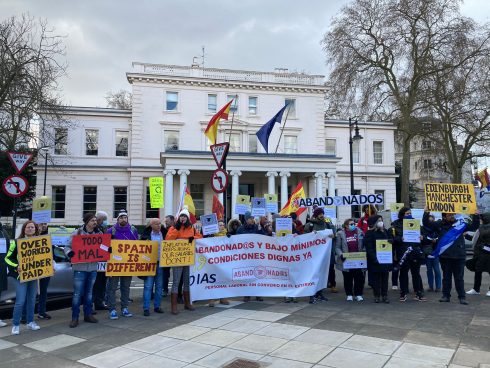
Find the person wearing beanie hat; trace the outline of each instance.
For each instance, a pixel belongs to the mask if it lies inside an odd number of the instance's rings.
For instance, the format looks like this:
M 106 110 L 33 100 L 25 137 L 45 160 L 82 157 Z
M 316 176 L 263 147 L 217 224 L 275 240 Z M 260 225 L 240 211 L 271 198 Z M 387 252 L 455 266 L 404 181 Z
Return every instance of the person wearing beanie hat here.
M 92 316 L 92 292 L 97 273 L 97 261 L 81 263 L 71 264 L 74 272 L 73 282 L 74 288 L 72 303 L 72 318 L 69 327 L 74 328 L 78 326 L 79 320 L 80 307 L 83 299 L 83 305 L 84 321 L 90 323 L 97 323 L 98 321 Z M 73 232 L 70 238 L 69 243 L 64 249 L 65 254 L 71 259 L 75 254 L 72 248 L 72 241 L 74 236 L 83 235 L 90 235 L 102 233 L 97 226 L 96 216 L 92 213 L 87 213 L 83 215 L 84 225 L 77 230 Z
M 364 244 L 366 251 L 368 272 L 371 273 L 374 298 L 374 303 L 380 303 L 380 297 L 383 303 L 390 303 L 387 296 L 388 288 L 388 283 L 389 273 L 393 267 L 392 263 L 386 264 L 385 263 L 381 264 L 378 261 L 376 251 L 376 244 L 377 240 L 388 240 L 388 235 L 385 229 L 382 216 L 378 215 L 374 215 L 369 217 L 367 221 L 369 228 L 364 237 Z
M 105 272 L 97 272 L 96 280 L 93 288 L 93 292 L 94 310 L 108 310 L 108 307 L 105 302 L 106 291 L 107 279 Z M 108 227 L 108 220 L 109 216 L 107 212 L 100 210 L 95 213 L 98 229 L 103 233 L 105 233 Z
M 258 227 L 258 226 L 255 222 L 255 220 L 250 211 L 246 211 L 244 215 L 244 223 L 237 230 L 237 234 L 260 234 L 261 232 Z
M 179 282 L 176 281 L 183 279 L 183 287 L 184 305 L 186 310 L 194 311 L 194 308 L 191 303 L 190 294 L 190 266 L 181 266 L 179 267 L 172 267 L 173 282 L 171 292 L 171 313 L 175 315 L 178 314 L 177 306 L 178 302 L 178 288 Z M 201 233 L 194 228 L 190 220 L 190 214 L 186 205 L 179 213 L 178 218 L 174 226 L 170 227 L 165 238 L 167 240 L 188 239 L 189 243 L 193 242 L 196 239 L 201 239 L 202 237 Z
M 119 285 L 120 293 L 121 314 L 125 317 L 132 317 L 132 313 L 130 313 L 128 309 L 130 298 L 130 287 L 132 279 L 132 276 L 113 276 L 108 278 L 107 295 L 109 314 L 109 319 L 114 320 L 119 318 L 116 308 L 116 291 Z M 116 224 L 106 230 L 106 234 L 111 234 L 111 239 L 122 240 L 139 240 L 139 235 L 137 229 L 129 223 L 127 210 L 121 209 L 118 214 Z
M 476 260 L 475 265 L 474 288 L 465 293 L 469 295 L 479 295 L 481 286 L 483 273 L 490 273 L 490 213 L 488 212 L 480 215 L 480 226 L 473 235 L 473 240 L 472 240 L 474 252 L 474 257 Z M 487 297 L 490 297 L 490 287 L 486 294 Z

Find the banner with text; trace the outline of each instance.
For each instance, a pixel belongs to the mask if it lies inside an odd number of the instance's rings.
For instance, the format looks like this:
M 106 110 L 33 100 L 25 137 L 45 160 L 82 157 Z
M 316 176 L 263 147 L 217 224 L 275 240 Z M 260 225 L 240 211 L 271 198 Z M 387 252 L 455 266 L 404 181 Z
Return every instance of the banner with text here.
M 47 235 L 45 236 L 40 236 L 21 239 L 17 239 L 18 258 L 20 282 L 25 282 L 52 276 L 54 274 L 53 263 L 53 256 L 52 251 L 51 236 Z
M 112 253 L 107 263 L 106 272 L 106 276 L 154 276 L 156 273 L 156 269 L 158 257 L 158 242 L 154 241 L 128 240 L 111 240 Z
M 88 235 L 77 235 L 72 237 L 72 249 L 75 254 L 72 258 L 70 263 L 80 263 L 103 262 L 108 260 L 110 255 L 108 251 L 111 244 L 111 234 L 96 234 Z
M 477 212 L 477 207 L 474 186 L 471 184 L 457 184 L 435 183 L 427 183 L 425 186 L 426 205 L 430 211 L 436 211 L 446 213 L 450 213 L 473 214 Z
M 150 177 L 149 180 L 150 202 L 150 206 L 152 209 L 157 208 L 164 208 L 164 181 L 163 177 Z
M 371 194 L 367 195 L 356 195 L 334 196 L 328 196 L 313 198 L 301 198 L 297 199 L 299 207 L 306 207 L 317 206 L 321 207 L 328 206 L 351 206 L 368 204 L 379 205 L 384 204 L 384 199 L 382 194 Z
M 288 297 L 310 296 L 327 286 L 328 273 L 332 243 L 331 229 L 297 236 L 274 237 L 252 234 L 237 235 L 229 237 L 215 237 L 196 240 L 196 247 L 195 264 L 191 269 L 190 283 L 191 287 L 191 296 L 193 300 L 202 300 L 253 295 L 253 296 Z
M 170 240 L 162 241 L 161 246 L 160 267 L 176 267 L 193 265 L 195 261 L 195 246 L 194 242 L 189 243 L 187 239 L 183 240 Z

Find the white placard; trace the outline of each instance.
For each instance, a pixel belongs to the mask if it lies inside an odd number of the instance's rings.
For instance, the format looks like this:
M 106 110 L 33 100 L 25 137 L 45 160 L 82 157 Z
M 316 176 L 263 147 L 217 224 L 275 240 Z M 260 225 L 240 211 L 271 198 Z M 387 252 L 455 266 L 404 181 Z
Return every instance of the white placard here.
M 291 234 L 292 232 L 292 218 L 288 217 L 279 217 L 275 219 L 276 228 L 275 230 L 277 235 Z
M 203 235 L 207 235 L 214 234 L 219 232 L 219 227 L 218 223 L 217 216 L 215 213 L 211 213 L 213 214 L 199 216 L 201 217 L 200 218 L 202 229 L 202 233 Z
M 265 216 L 266 214 L 266 201 L 264 197 L 252 197 L 251 215 L 255 217 L 256 216 Z
M 0 238 L 0 253 L 7 253 L 7 243 L 5 238 Z

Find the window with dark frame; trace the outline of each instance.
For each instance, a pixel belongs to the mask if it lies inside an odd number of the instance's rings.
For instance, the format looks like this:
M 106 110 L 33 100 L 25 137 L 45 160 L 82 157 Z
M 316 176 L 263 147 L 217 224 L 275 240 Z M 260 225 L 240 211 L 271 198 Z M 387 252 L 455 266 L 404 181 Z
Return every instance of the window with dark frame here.
M 91 156 L 97 156 L 98 154 L 99 140 L 99 130 L 88 129 L 85 131 L 86 135 L 86 155 Z
M 67 154 L 68 142 L 68 129 L 64 128 L 55 128 L 55 135 L 54 140 L 55 138 L 54 147 L 54 154 L 57 155 L 65 155 Z
M 190 184 L 190 190 L 191 194 L 194 204 L 196 212 L 195 215 L 197 220 L 202 215 L 204 215 L 204 184 Z
M 115 188 L 114 186 L 113 207 L 113 218 L 117 218 L 119 211 L 123 209 L 127 211 L 127 187 L 125 186 L 116 186 Z
M 159 209 L 155 209 L 151 208 L 150 194 L 150 190 L 149 187 L 146 187 L 146 199 L 145 214 L 145 218 L 148 219 L 155 218 L 159 218 Z
M 128 155 L 128 148 L 129 132 L 127 131 L 116 131 L 116 156 L 121 157 L 127 157 Z
M 66 186 L 52 186 L 52 218 L 65 218 L 66 193 Z
M 83 189 L 83 211 L 82 215 L 86 213 L 91 212 L 95 214 L 97 205 L 97 187 L 95 186 L 84 186 Z

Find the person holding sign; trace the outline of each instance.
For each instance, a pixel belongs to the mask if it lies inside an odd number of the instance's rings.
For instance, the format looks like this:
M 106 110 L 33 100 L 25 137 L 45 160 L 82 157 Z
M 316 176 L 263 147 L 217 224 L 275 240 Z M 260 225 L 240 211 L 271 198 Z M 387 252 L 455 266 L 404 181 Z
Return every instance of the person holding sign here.
M 187 206 L 184 206 L 180 212 L 176 224 L 169 229 L 164 240 L 188 239 L 189 243 L 192 243 L 196 239 L 201 239 L 202 235 L 193 227 L 190 221 L 190 215 Z M 172 270 L 173 280 L 171 294 L 171 313 L 175 315 L 178 314 L 177 306 L 178 288 L 178 283 L 176 280 L 183 278 L 183 292 L 185 308 L 187 310 L 194 310 L 190 300 L 190 270 L 189 266 L 184 266 L 180 267 L 173 267 Z
M 8 285 L 7 266 L 5 262 L 5 257 L 10 244 L 10 239 L 3 227 L 2 223 L 0 223 L 0 296 L 3 290 L 4 291 L 8 289 Z M 0 327 L 6 327 L 7 323 L 0 319 Z
M 365 251 L 363 243 L 364 232 L 357 227 L 353 219 L 346 219 L 343 224 L 343 229 L 337 232 L 335 248 L 336 255 L 337 257 L 336 268 L 342 271 L 344 280 L 344 287 L 347 297 L 346 301 L 353 301 L 354 295 L 357 302 L 363 301 L 364 271 L 366 264 L 364 264 L 364 267 L 348 268 L 345 262 L 347 259 L 349 254 L 363 252 L 365 257 Z
M 24 305 L 26 305 L 26 312 L 27 328 L 31 330 L 39 330 L 40 326 L 34 321 L 34 313 L 36 298 L 38 280 L 36 279 L 24 282 L 21 282 L 19 274 L 20 270 L 18 259 L 18 252 L 17 243 L 12 243 L 9 248 L 5 260 L 8 270 L 8 276 L 12 277 L 15 281 L 16 289 L 16 299 L 13 314 L 13 320 L 12 335 L 18 335 L 20 332 L 20 322 Z M 32 221 L 26 221 L 22 226 L 20 235 L 18 239 L 32 238 L 38 235 L 38 230 L 36 224 Z
M 84 225 L 72 233 L 69 243 L 64 249 L 65 254 L 72 260 L 72 268 L 74 273 L 73 280 L 73 287 L 74 289 L 72 301 L 72 318 L 69 327 L 74 328 L 78 326 L 79 322 L 80 306 L 83 299 L 83 305 L 84 321 L 90 323 L 97 323 L 98 321 L 92 314 L 92 291 L 96 279 L 98 260 L 94 257 L 91 261 L 87 259 L 78 259 L 84 262 L 74 263 L 75 252 L 73 243 L 76 236 L 102 234 L 97 225 L 97 221 L 96 216 L 92 213 L 86 213 L 83 217 Z M 108 252 L 110 244 L 102 244 L 97 248 L 100 248 L 100 252 Z M 82 258 L 78 255 L 81 253 L 87 254 L 87 258 L 90 251 L 87 253 L 84 249 L 80 249 L 76 258 Z M 79 239 L 84 243 L 88 243 L 92 238 Z
M 383 244 L 388 243 L 388 234 L 384 227 L 383 217 L 379 215 L 375 215 L 368 218 L 368 230 L 365 235 L 364 240 L 364 245 L 366 250 L 368 271 L 372 276 L 374 300 L 375 303 L 380 303 L 380 297 L 383 303 L 390 303 L 387 295 L 388 289 L 388 284 L 389 272 L 392 270 L 393 266 L 392 262 L 386 262 L 380 257 L 377 256 L 379 244 Z
M 479 295 L 482 282 L 482 277 L 484 272 L 490 273 L 490 214 L 489 212 L 481 214 L 480 219 L 481 225 L 475 233 L 472 242 L 474 251 L 475 267 L 474 288 L 465 293 L 471 295 Z M 487 297 L 490 297 L 490 287 L 486 294 Z
M 144 316 L 150 316 L 150 302 L 153 286 L 155 284 L 154 303 L 154 313 L 163 313 L 163 309 L 161 307 L 161 301 L 163 294 L 163 289 L 164 267 L 159 267 L 159 263 L 157 261 L 156 276 L 146 276 L 144 281 L 143 302 L 143 312 Z M 149 240 L 158 242 L 158 259 L 160 259 L 161 249 L 161 242 L 165 239 L 167 232 L 166 228 L 161 223 L 160 218 L 151 219 L 148 227 L 143 232 L 140 240 Z
M 393 246 L 395 255 L 398 262 L 397 268 L 399 268 L 400 294 L 399 302 L 406 302 L 409 289 L 409 283 L 408 274 L 410 270 L 412 278 L 412 285 L 416 295 L 415 300 L 420 301 L 424 301 L 428 300 L 424 296 L 422 281 L 420 274 L 420 267 L 425 257 L 420 245 L 420 241 L 424 238 L 420 234 L 420 230 L 417 238 L 418 242 L 410 242 L 405 239 L 404 232 L 404 220 L 412 220 L 411 211 L 409 207 L 402 207 L 398 213 L 398 219 L 392 222 L 391 227 L 388 232 L 390 242 Z

